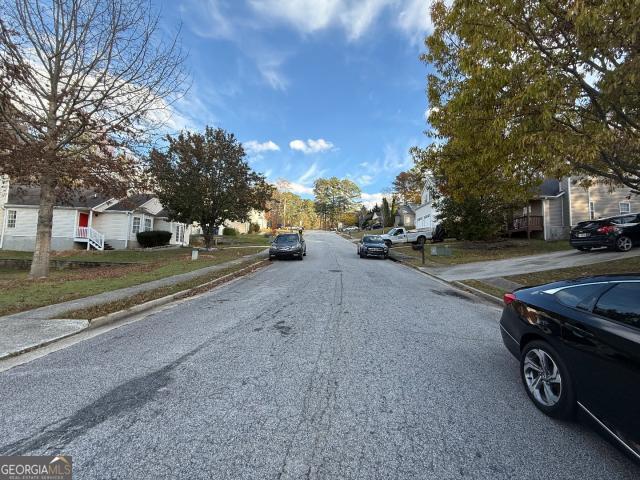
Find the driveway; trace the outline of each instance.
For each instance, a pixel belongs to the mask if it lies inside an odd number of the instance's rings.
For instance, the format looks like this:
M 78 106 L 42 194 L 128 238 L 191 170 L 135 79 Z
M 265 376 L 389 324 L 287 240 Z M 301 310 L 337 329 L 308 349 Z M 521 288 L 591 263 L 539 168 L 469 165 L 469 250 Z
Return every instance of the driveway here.
M 538 255 L 464 264 L 443 268 L 430 268 L 425 270 L 447 281 L 502 277 L 519 274 L 579 266 L 612 261 L 640 255 L 640 248 L 636 248 L 624 253 L 606 250 L 599 250 L 588 252 L 583 252 L 576 250 L 569 250 Z
M 270 267 L 199 296 L 1 373 L 0 455 L 61 452 L 73 456 L 75 478 L 86 479 L 403 479 L 640 479 L 640 469 L 594 431 L 578 423 L 553 422 L 533 407 L 519 383 L 518 365 L 501 343 L 498 325 L 499 310 L 404 266 L 389 261 L 357 258 L 354 245 L 334 234 L 307 233 L 308 255 L 304 261 L 277 261 Z

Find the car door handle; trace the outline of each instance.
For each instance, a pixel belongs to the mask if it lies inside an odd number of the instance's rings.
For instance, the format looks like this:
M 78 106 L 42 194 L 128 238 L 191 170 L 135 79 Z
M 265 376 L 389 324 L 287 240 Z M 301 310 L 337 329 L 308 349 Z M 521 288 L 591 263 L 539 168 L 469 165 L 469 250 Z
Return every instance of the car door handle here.
M 570 331 L 575 335 L 580 338 L 591 338 L 595 336 L 590 332 L 589 331 L 572 324 L 565 324 L 565 328 Z

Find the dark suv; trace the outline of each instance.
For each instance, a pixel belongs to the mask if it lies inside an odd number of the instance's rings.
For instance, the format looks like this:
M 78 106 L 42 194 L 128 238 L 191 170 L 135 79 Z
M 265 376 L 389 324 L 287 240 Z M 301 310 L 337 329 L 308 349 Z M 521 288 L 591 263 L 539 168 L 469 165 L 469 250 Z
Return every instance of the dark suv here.
M 616 216 L 603 219 L 581 222 L 571 230 L 570 245 L 579 250 L 588 251 L 597 247 L 608 247 L 623 252 L 629 251 L 635 245 L 640 244 L 640 214 L 635 213 Z

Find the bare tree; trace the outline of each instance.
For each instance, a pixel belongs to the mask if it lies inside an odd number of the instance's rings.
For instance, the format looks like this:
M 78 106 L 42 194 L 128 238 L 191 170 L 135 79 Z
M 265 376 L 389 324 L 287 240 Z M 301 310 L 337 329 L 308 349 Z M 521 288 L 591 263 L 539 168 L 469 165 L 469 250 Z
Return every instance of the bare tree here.
M 149 134 L 165 120 L 170 105 L 183 90 L 183 57 L 176 35 L 168 41 L 158 38 L 158 19 L 146 0 L 0 0 L 0 126 L 0 173 L 8 174 L 14 182 L 38 185 L 41 191 L 35 249 L 31 269 L 31 278 L 46 277 L 48 273 L 53 208 L 57 200 L 76 188 L 92 188 L 106 194 L 123 195 L 140 176 L 134 149 L 149 140 Z

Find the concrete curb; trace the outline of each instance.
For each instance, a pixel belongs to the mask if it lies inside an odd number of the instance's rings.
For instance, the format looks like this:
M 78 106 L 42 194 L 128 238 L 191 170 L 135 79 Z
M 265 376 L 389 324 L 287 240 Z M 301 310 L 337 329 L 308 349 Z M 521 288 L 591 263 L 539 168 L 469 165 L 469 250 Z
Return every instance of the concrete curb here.
M 203 288 L 209 287 L 213 288 L 237 277 L 254 271 L 266 265 L 270 264 L 269 260 L 261 260 L 244 268 L 192 288 L 181 291 L 131 307 L 89 320 L 89 324 L 88 328 L 95 328 L 106 325 L 139 313 L 170 303 L 175 300 L 188 296 Z
M 390 253 L 389 258 L 393 261 L 411 268 L 440 282 L 479 297 L 492 303 L 498 306 L 502 306 L 502 300 L 494 296 L 475 288 L 469 286 L 457 281 L 448 281 L 441 278 L 434 274 L 427 272 L 416 266 L 394 257 Z
M 500 306 L 503 306 L 503 303 L 501 299 L 492 295 L 458 281 L 452 281 L 448 283 L 456 286 L 460 289 L 464 290 L 475 295 L 483 298 L 488 301 Z
M 14 357 L 42 348 L 90 329 L 94 329 L 152 309 L 156 307 L 168 304 L 176 300 L 187 297 L 200 292 L 200 290 L 207 287 L 212 288 L 222 285 L 234 279 L 253 272 L 270 264 L 269 259 L 263 259 L 247 266 L 241 269 L 197 286 L 137 305 L 90 320 L 77 320 L 86 322 L 86 326 L 75 331 L 46 340 L 0 356 L 0 361 Z M 61 318 L 53 320 L 65 320 Z

